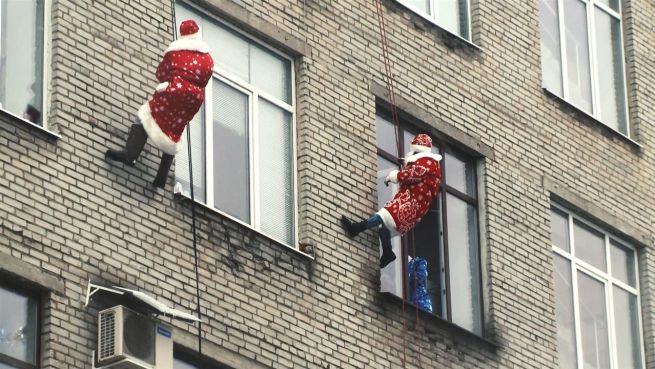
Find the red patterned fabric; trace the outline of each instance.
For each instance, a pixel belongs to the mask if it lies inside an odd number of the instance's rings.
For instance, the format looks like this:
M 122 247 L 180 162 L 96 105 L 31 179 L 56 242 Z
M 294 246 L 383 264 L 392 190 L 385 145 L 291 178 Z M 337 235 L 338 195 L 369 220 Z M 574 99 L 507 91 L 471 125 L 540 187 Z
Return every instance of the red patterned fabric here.
M 139 111 L 139 117 L 152 143 L 166 153 L 174 155 L 184 129 L 200 108 L 204 100 L 204 89 L 212 75 L 214 62 L 205 43 L 196 39 L 181 39 L 173 42 L 166 52 L 156 71 L 156 78 L 160 83 L 152 97 Z
M 405 168 L 400 171 L 395 171 L 390 174 L 391 181 L 400 183 L 400 188 L 393 198 L 378 213 L 382 218 L 386 227 L 400 234 L 404 234 L 414 228 L 415 226 L 428 211 L 434 198 L 438 194 L 441 181 L 441 171 L 439 163 L 440 155 L 426 152 L 415 154 L 407 158 Z
M 210 55 L 192 51 L 182 50 L 166 53 L 157 70 L 156 77 L 161 82 L 170 82 L 165 90 L 154 94 L 149 103 L 152 115 L 162 131 L 175 142 L 179 142 L 181 136 L 186 126 L 199 110 L 204 100 L 204 88 L 212 75 L 213 61 Z

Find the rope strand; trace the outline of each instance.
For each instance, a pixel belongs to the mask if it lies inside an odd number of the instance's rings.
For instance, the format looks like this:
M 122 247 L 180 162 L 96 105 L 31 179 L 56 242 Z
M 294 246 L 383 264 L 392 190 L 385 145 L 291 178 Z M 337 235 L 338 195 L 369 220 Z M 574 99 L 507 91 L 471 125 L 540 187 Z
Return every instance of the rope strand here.
M 187 149 L 188 159 L 191 202 L 192 228 L 192 238 L 194 254 L 194 262 L 196 289 L 196 314 L 200 320 L 198 323 L 198 353 L 202 355 L 202 328 L 201 301 L 199 285 L 199 264 L 197 242 L 196 216 L 195 207 L 194 186 L 192 165 L 193 167 L 191 144 L 190 125 L 187 125 Z M 173 38 L 175 41 L 177 33 L 176 20 L 175 0 L 171 0 L 172 22 L 172 28 Z
M 391 63 L 389 56 L 389 50 L 388 41 L 386 35 L 386 29 L 383 12 L 381 0 L 376 0 L 376 6 L 378 22 L 379 33 L 382 49 L 382 57 L 385 68 L 385 75 L 387 83 L 387 90 L 389 97 L 389 103 L 394 127 L 394 131 L 397 151 L 399 156 L 402 155 L 399 136 L 400 125 L 397 110 L 396 108 L 393 73 Z M 406 368 L 407 362 L 407 351 L 406 347 L 407 337 L 407 324 L 406 303 L 404 298 L 403 300 L 403 361 L 402 359 L 403 368 Z

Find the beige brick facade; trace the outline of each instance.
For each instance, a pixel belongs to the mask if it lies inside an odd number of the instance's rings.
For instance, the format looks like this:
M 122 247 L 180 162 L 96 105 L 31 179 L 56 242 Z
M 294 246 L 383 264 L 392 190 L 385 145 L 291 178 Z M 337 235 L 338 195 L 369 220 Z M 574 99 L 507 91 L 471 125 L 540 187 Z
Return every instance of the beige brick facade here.
M 655 3 L 649 0 L 625 0 L 623 16 L 631 136 L 629 140 L 543 91 L 541 77 L 538 0 L 471 0 L 472 44 L 459 40 L 392 0 L 382 0 L 401 113 L 431 128 L 454 146 L 478 156 L 484 200 L 480 203 L 485 333 L 484 340 L 424 315 L 415 331 L 414 310 L 408 310 L 406 368 L 558 368 L 549 207 L 555 200 L 628 239 L 639 249 L 640 286 L 646 368 L 655 369 L 655 224 L 655 153 Z M 295 58 L 298 239 L 312 255 L 293 250 L 202 206 L 197 206 L 203 354 L 216 362 L 232 368 L 403 368 L 403 320 L 402 306 L 378 294 L 378 252 L 373 232 L 353 240 L 346 237 L 338 222 L 341 213 L 363 216 L 376 210 L 376 108 L 388 102 L 374 0 L 188 0 L 208 12 Z M 163 191 L 150 186 L 159 162 L 159 151 L 150 144 L 134 168 L 105 161 L 104 150 L 121 145 L 134 114 L 155 86 L 154 72 L 162 51 L 171 40 L 171 4 L 163 0 L 52 0 L 48 15 L 48 127 L 58 138 L 6 114 L 0 115 L 0 280 L 31 282 L 42 295 L 40 368 L 89 368 L 96 343 L 96 308 L 84 308 L 87 281 L 142 290 L 175 308 L 195 312 L 196 302 L 190 202 L 173 195 L 173 170 Z M 197 348 L 196 328 L 176 321 L 176 347 L 193 351 Z

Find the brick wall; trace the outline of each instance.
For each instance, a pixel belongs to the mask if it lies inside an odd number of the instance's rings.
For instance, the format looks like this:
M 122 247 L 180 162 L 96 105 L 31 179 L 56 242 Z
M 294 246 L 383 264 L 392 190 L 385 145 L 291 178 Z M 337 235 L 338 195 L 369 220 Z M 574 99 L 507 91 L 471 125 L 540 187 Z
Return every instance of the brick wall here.
M 655 4 L 644 0 L 627 1 L 624 13 L 632 143 L 545 93 L 541 86 L 538 1 L 473 0 L 473 38 L 479 49 L 456 40 L 393 1 L 384 0 L 384 9 L 398 94 L 416 110 L 427 111 L 447 126 L 493 149 L 493 157 L 482 160 L 484 189 L 483 252 L 487 343 L 422 321 L 418 334 L 408 321 L 407 368 L 557 368 L 549 213 L 551 195 L 574 194 L 583 212 L 587 203 L 604 210 L 611 223 L 639 241 L 643 323 L 648 368 L 655 368 L 655 303 L 649 292 L 655 289 L 653 220 L 655 173 L 654 87 Z M 337 221 L 341 213 L 363 216 L 375 210 L 376 139 L 375 132 L 376 97 L 370 86 L 385 83 L 374 1 L 297 0 L 261 1 L 197 0 L 209 13 L 230 14 L 232 23 L 266 39 L 274 29 L 305 46 L 305 55 L 296 59 L 299 240 L 312 245 L 314 258 L 308 258 L 216 213 L 199 207 L 198 241 L 203 323 L 203 354 L 234 367 L 313 368 L 402 368 L 403 313 L 400 305 L 385 301 L 378 293 L 377 245 L 373 232 L 354 240 L 346 238 Z M 10 117 L 0 116 L 0 251 L 59 279 L 65 288 L 48 294 L 43 307 L 41 364 L 43 368 L 90 368 L 90 353 L 96 343 L 96 309 L 83 307 L 87 281 L 141 289 L 178 309 L 195 311 L 195 279 L 189 202 L 173 197 L 171 175 L 164 190 L 154 190 L 149 184 L 157 170 L 159 152 L 149 144 L 134 168 L 104 161 L 104 150 L 123 144 L 129 123 L 156 83 L 153 74 L 161 52 L 171 40 L 170 2 L 156 0 L 53 1 L 50 14 L 51 48 L 48 127 L 62 136 L 56 140 Z M 175 321 L 180 344 L 193 349 L 195 328 Z

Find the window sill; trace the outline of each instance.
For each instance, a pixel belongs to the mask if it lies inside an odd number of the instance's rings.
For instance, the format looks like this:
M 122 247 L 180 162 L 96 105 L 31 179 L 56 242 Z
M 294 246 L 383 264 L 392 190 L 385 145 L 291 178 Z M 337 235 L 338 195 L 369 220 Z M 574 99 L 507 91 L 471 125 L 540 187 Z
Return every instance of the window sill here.
M 203 203 L 196 200 L 192 200 L 191 197 L 183 193 L 175 193 L 174 198 L 180 202 L 189 202 L 194 201 L 196 205 L 200 205 L 204 209 L 218 215 L 223 218 L 234 222 L 269 240 L 273 244 L 277 245 L 282 250 L 290 251 L 294 255 L 301 257 L 305 261 L 311 262 L 315 260 L 314 256 L 308 253 L 302 251 L 298 248 L 293 248 L 257 230 L 242 222 L 236 220 L 215 209 L 212 208 Z M 315 245 L 299 245 L 302 247 L 315 247 Z
M 566 111 L 572 111 L 579 120 L 598 130 L 608 138 L 615 138 L 629 144 L 633 151 L 639 152 L 644 148 L 640 144 L 624 134 L 612 128 L 590 114 L 566 100 L 554 92 L 543 86 L 544 93 L 550 98 L 558 102 L 561 108 Z
M 5 121 L 9 121 L 16 124 L 30 129 L 41 134 L 45 135 L 48 139 L 57 140 L 61 138 L 59 134 L 49 130 L 41 126 L 27 120 L 7 111 L 3 109 L 0 109 L 0 118 Z
M 464 46 L 472 51 L 481 52 L 482 48 L 470 40 L 463 37 L 447 29 L 428 16 L 413 8 L 401 0 L 393 0 L 393 3 L 396 3 L 428 23 L 437 28 L 446 45 L 451 48 L 456 48 L 460 46 Z
M 442 333 L 454 341 L 463 344 L 474 345 L 483 347 L 491 352 L 495 352 L 501 345 L 487 338 L 483 337 L 429 312 L 423 310 L 419 308 L 420 320 L 426 324 L 424 328 L 427 332 L 431 329 Z M 390 304 L 400 306 L 404 304 L 409 307 L 410 312 L 408 316 L 414 319 L 415 315 L 416 305 L 410 303 L 393 294 L 385 292 L 381 294 L 384 301 Z

